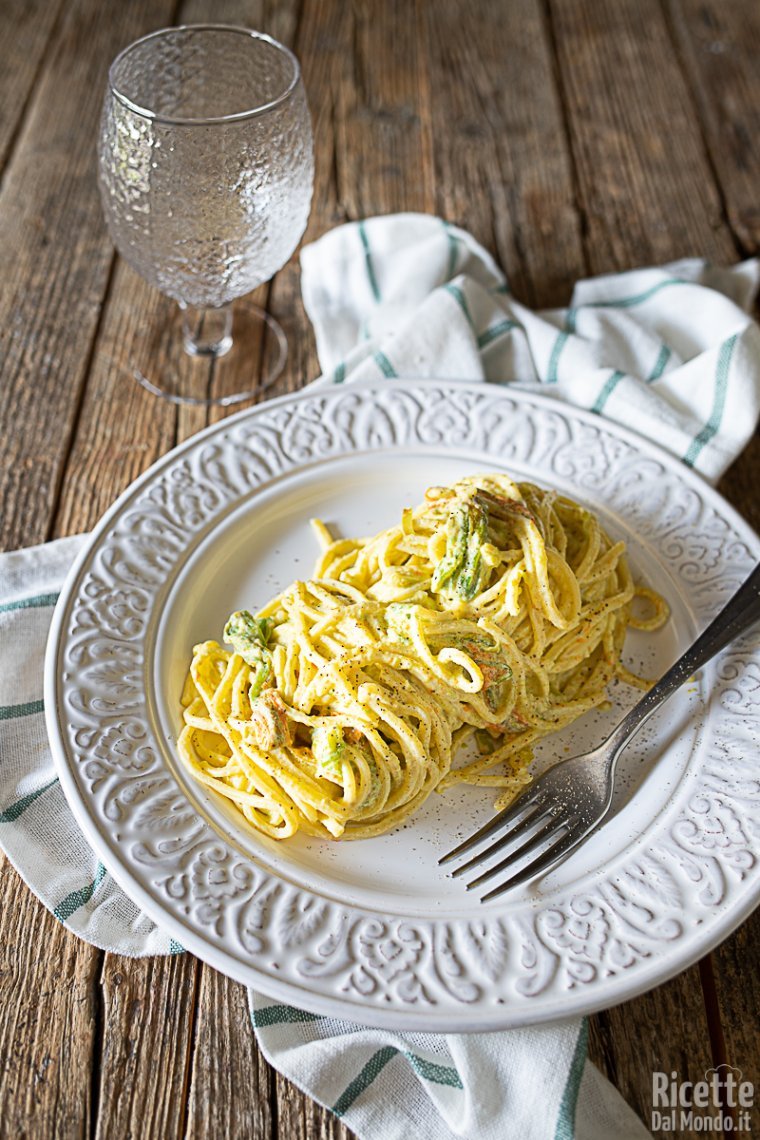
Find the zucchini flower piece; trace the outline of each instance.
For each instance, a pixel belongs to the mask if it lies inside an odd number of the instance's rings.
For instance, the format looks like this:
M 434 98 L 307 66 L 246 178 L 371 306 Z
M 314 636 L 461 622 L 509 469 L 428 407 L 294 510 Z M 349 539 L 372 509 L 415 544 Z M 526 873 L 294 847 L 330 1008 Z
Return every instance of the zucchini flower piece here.
M 317 774 L 335 777 L 340 777 L 343 756 L 346 746 L 342 726 L 322 724 L 315 727 L 312 733 L 311 749 L 317 764 Z
M 256 746 L 265 751 L 270 751 L 276 748 L 293 745 L 294 736 L 294 724 L 288 715 L 288 708 L 276 688 L 268 688 L 259 697 L 252 702 L 250 721 L 246 729 L 246 734 Z
M 488 516 L 485 508 L 472 499 L 459 505 L 450 513 L 447 525 L 447 537 L 446 550 L 433 575 L 431 589 L 435 592 L 455 593 L 468 602 L 482 589 L 484 570 L 481 547 L 488 541 Z
M 272 669 L 271 654 L 266 647 L 274 625 L 273 619 L 257 619 L 246 610 L 233 613 L 227 621 L 224 631 L 224 638 L 243 658 L 253 671 L 250 689 L 250 696 L 252 701 L 258 697 L 264 685 L 271 675 Z

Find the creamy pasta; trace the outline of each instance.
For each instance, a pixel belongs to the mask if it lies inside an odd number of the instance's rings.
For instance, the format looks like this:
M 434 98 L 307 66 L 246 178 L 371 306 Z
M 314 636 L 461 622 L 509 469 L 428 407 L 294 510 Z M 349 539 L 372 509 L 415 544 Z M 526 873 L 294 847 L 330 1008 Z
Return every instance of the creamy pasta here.
M 653 630 L 668 617 L 664 601 L 652 590 L 634 586 L 622 542 L 611 541 L 592 512 L 557 493 L 488 473 L 428 490 L 420 507 L 404 510 L 399 524 L 370 538 L 334 540 L 322 522 L 312 524 L 323 548 L 311 579 L 295 582 L 256 613 L 233 613 L 223 634 L 230 650 L 211 640 L 195 647 L 183 697 L 184 727 L 179 740 L 180 758 L 194 778 L 232 801 L 251 825 L 273 838 L 286 838 L 298 831 L 333 839 L 373 837 L 400 824 L 432 793 L 463 783 L 493 787 L 501 808 L 530 780 L 528 769 L 536 742 L 607 700 L 607 686 L 615 676 L 644 689 L 648 684 L 623 666 L 620 655 L 628 626 Z M 634 617 L 631 602 L 640 594 L 647 615 Z

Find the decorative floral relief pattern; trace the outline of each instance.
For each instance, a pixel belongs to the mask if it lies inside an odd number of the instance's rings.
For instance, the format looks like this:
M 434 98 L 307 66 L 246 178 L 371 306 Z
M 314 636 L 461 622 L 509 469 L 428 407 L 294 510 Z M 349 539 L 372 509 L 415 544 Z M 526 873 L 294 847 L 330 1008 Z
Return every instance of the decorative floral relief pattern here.
M 670 568 L 701 623 L 710 619 L 753 567 L 757 544 L 695 475 L 681 474 L 601 421 L 488 387 L 390 387 L 375 392 L 335 389 L 252 410 L 171 455 L 132 494 L 95 544 L 68 597 L 67 633 L 59 649 L 60 727 L 67 760 L 76 777 L 85 816 L 120 843 L 122 870 L 148 892 L 158 912 L 173 914 L 211 946 L 252 969 L 251 981 L 269 976 L 310 992 L 379 1009 L 436 1011 L 450 1017 L 475 1003 L 522 1010 L 606 983 L 666 953 L 697 925 L 711 923 L 720 905 L 741 904 L 758 886 L 758 712 L 760 708 L 760 654 L 747 637 L 724 655 L 713 674 L 720 732 L 707 720 L 686 781 L 679 785 L 672 810 L 650 831 L 648 849 L 632 854 L 618 872 L 588 876 L 580 893 L 553 896 L 521 911 L 485 908 L 475 921 L 384 916 L 314 896 L 254 865 L 230 847 L 196 814 L 164 763 L 147 714 L 143 680 L 151 629 L 165 584 L 194 544 L 241 498 L 294 467 L 356 450 L 410 447 L 486 455 L 571 484 L 620 514 Z

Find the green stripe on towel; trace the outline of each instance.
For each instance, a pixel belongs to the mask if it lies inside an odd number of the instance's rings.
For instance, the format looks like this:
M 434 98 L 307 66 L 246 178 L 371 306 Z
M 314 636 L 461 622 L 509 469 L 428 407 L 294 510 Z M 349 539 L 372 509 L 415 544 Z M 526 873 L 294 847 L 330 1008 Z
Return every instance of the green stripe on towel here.
M 609 397 L 625 374 L 623 371 L 617 370 L 610 375 L 591 409 L 594 413 L 601 413 Z
M 340 1117 L 346 1113 L 356 1100 L 374 1081 L 386 1065 L 400 1051 L 392 1046 L 387 1046 L 378 1050 L 346 1088 L 332 1108 L 333 1113 Z M 409 1051 L 404 1051 L 403 1054 L 411 1064 L 417 1075 L 428 1081 L 455 1088 L 463 1089 L 459 1074 L 454 1067 L 432 1062 Z
M 546 382 L 554 384 L 558 382 L 558 365 L 561 354 L 570 335 L 575 333 L 577 312 L 573 307 L 567 310 L 563 329 L 558 334 L 554 344 L 548 365 Z
M 391 379 L 397 378 L 398 375 L 387 357 L 382 351 L 378 350 L 373 355 L 373 359 L 386 378 Z
M 41 700 L 6 706 L 0 706 L 0 721 L 9 720 L 42 713 L 44 710 L 44 704 L 42 700 Z
M 444 286 L 445 291 L 449 293 L 456 301 L 474 334 L 476 331 L 467 303 L 466 299 L 462 290 L 459 286 L 449 283 Z
M 409 1061 L 417 1074 L 428 1081 L 461 1089 L 463 1086 L 458 1071 L 454 1067 L 432 1062 L 413 1053 L 404 1050 L 404 1055 Z
M 659 379 L 663 374 L 668 361 L 673 351 L 667 345 L 663 344 L 657 359 L 650 374 L 647 378 L 646 382 L 651 383 Z
M 374 268 L 373 260 L 365 225 L 362 220 L 358 226 L 359 235 L 363 246 L 367 274 L 372 294 L 375 300 L 379 302 L 381 298 L 380 292 Z
M 378 1050 L 344 1091 L 332 1107 L 332 1112 L 339 1117 L 343 1116 L 354 1103 L 359 1096 L 371 1085 L 386 1065 L 399 1051 L 393 1046 L 387 1046 Z
M 0 613 L 8 612 L 27 609 L 53 607 L 58 599 L 59 593 L 47 593 L 6 603 L 0 604 Z
M 16 801 L 0 813 L 0 823 L 7 823 L 14 822 L 25 812 L 27 808 L 52 786 L 58 783 L 57 777 L 42 787 Z
M 448 281 L 455 275 L 458 259 L 458 239 L 452 232 L 450 223 L 444 220 L 443 224 L 447 235 L 449 254 L 446 277 Z
M 681 279 L 673 278 L 660 282 L 641 293 L 628 297 L 609 300 L 591 302 L 585 307 L 594 308 L 628 308 L 643 303 L 664 289 L 676 285 L 691 284 Z
M 313 1014 L 288 1005 L 273 1005 L 251 1010 L 252 1025 L 256 1028 L 288 1023 L 305 1023 L 323 1020 L 320 1015 Z
M 588 1020 L 584 1018 L 579 1032 L 569 1073 L 561 1101 L 555 1133 L 554 1140 L 572 1140 L 575 1136 L 575 1120 L 579 1091 L 587 1056 L 588 1034 Z
M 95 879 L 88 885 L 72 892 L 63 899 L 54 910 L 54 916 L 64 923 L 79 909 L 90 901 L 105 876 L 105 866 L 99 862 Z
M 506 319 L 485 330 L 477 339 L 478 348 L 483 349 L 504 334 L 516 328 L 521 327 L 517 321 Z
M 724 411 L 730 363 L 737 339 L 739 334 L 736 334 L 723 343 L 718 358 L 716 369 L 714 400 L 711 414 L 705 426 L 692 442 L 684 458 L 684 462 L 689 466 L 693 467 L 698 456 L 704 447 L 715 435 L 719 429 Z

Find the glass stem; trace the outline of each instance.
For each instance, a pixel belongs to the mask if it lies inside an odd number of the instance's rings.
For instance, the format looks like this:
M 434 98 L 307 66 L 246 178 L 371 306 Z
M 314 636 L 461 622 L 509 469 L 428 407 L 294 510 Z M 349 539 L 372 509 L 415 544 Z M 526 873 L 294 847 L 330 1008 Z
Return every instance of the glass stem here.
M 232 343 L 232 305 L 204 308 L 181 304 L 182 317 L 183 342 L 186 353 L 196 356 L 220 357 L 230 350 Z

